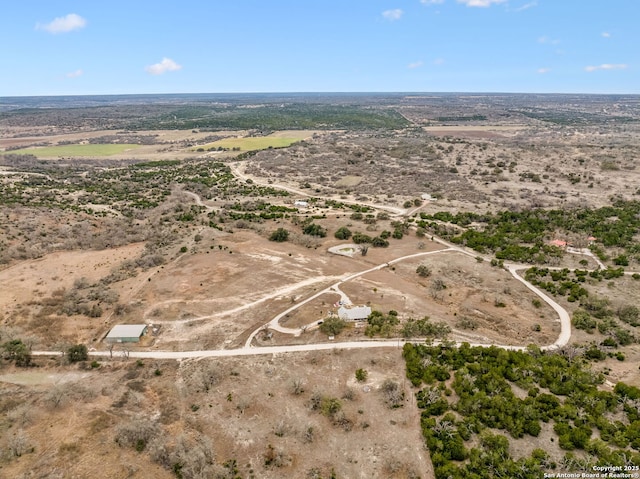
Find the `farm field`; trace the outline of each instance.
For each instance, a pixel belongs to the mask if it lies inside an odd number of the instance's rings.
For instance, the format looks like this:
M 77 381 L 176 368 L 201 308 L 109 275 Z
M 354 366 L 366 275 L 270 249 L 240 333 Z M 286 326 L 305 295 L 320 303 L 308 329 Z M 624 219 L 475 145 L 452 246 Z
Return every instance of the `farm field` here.
M 203 149 L 208 150 L 221 148 L 239 151 L 249 151 L 262 150 L 272 148 L 284 148 L 289 146 L 312 135 L 315 132 L 307 131 L 282 131 L 267 136 L 257 137 L 226 138 L 210 143 L 198 147 L 197 150 Z
M 61 145 L 15 150 L 12 152 L 16 154 L 33 155 L 40 158 L 65 156 L 70 157 L 102 157 L 120 154 L 126 152 L 133 151 L 141 146 L 136 144 L 76 144 L 74 145 Z
M 260 150 L 270 148 L 281 148 L 289 146 L 300 140 L 293 138 L 258 137 L 254 137 L 250 138 L 228 138 L 204 145 L 198 148 L 208 149 L 213 148 L 237 149 L 239 151 L 245 151 Z

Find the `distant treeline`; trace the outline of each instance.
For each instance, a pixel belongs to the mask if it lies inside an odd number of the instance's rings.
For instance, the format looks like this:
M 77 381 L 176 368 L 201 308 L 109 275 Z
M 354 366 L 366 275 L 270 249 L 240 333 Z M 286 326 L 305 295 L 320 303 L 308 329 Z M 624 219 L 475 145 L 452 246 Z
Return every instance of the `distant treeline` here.
M 408 121 L 395 111 L 390 109 L 376 109 L 354 106 L 298 104 L 288 105 L 268 105 L 250 108 L 236 107 L 213 107 L 197 105 L 183 107 L 157 117 L 141 118 L 129 123 L 129 129 L 208 129 L 212 130 L 233 129 L 250 129 L 271 130 L 294 129 L 330 129 L 339 128 L 362 129 L 394 129 L 408 126 Z

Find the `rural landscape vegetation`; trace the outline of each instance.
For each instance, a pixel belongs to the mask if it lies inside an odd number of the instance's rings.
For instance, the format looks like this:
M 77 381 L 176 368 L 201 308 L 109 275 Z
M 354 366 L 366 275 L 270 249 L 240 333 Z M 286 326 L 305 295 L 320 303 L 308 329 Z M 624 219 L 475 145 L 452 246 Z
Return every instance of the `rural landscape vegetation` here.
M 638 477 L 640 466 L 640 97 L 632 95 L 438 94 L 187 94 L 0 98 L 0 477 L 25 478 L 336 478 L 538 478 L 553 474 L 616 471 L 623 477 Z M 139 342 L 107 342 L 106 337 L 115 325 L 147 325 Z M 368 312 L 355 320 L 341 315 L 343 310 Z

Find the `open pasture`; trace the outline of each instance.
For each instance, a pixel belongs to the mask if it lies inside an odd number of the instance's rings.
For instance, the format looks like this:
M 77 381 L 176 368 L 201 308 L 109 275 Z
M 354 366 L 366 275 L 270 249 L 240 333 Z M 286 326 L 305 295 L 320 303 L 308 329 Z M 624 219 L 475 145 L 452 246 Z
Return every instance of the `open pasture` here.
M 213 142 L 197 148 L 198 149 L 203 148 L 207 150 L 210 149 L 216 149 L 220 147 L 227 149 L 238 149 L 241 151 L 245 151 L 262 150 L 270 148 L 280 148 L 287 147 L 301 140 L 294 138 L 262 137 L 250 137 L 248 138 L 227 138 Z
M 69 145 L 61 145 L 21 149 L 13 151 L 14 154 L 30 154 L 39 157 L 87 157 L 108 156 L 115 155 L 139 148 L 142 145 L 132 144 L 71 144 Z

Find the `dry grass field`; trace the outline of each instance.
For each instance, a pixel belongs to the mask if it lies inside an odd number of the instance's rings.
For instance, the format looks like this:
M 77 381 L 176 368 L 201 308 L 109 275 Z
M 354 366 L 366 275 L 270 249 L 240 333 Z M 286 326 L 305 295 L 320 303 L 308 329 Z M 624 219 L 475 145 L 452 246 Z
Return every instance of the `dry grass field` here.
M 410 387 L 406 383 L 399 349 L 371 351 L 291 354 L 256 358 L 203 360 L 175 362 L 118 360 L 102 362 L 90 371 L 57 366 L 53 359 L 37 370 L 3 371 L 0 375 L 2 395 L 3 429 L 8 431 L 0 442 L 3 449 L 20 439 L 25 448 L 21 456 L 2 464 L 2 477 L 86 477 L 97 474 L 105 478 L 173 478 L 172 468 L 179 463 L 187 477 L 233 477 L 228 470 L 235 468 L 244 478 L 329 477 L 333 473 L 338 477 L 358 478 L 381 477 L 393 478 L 431 477 L 428 453 L 421 446 L 419 422 Z M 406 391 L 402 407 L 390 409 L 380 388 L 385 380 L 393 381 Z M 133 428 L 144 436 L 144 443 L 127 442 Z M 366 381 L 356 382 L 355 370 L 362 368 L 369 372 Z M 47 433 L 43 435 L 41 428 L 46 423 Z M 47 375 L 37 372 L 46 367 Z

